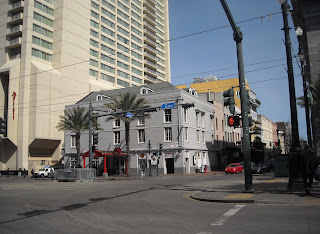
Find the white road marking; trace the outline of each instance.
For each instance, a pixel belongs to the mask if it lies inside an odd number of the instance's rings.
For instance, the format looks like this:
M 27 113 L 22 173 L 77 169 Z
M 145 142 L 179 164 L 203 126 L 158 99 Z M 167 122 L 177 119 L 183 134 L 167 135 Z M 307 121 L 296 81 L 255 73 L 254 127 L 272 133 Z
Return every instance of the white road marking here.
M 246 206 L 244 205 L 236 205 L 235 208 L 233 208 L 228 211 L 220 218 L 214 223 L 211 224 L 211 226 L 219 226 L 223 225 L 223 223 L 227 221 L 231 216 L 235 215 L 238 211 L 244 207 Z

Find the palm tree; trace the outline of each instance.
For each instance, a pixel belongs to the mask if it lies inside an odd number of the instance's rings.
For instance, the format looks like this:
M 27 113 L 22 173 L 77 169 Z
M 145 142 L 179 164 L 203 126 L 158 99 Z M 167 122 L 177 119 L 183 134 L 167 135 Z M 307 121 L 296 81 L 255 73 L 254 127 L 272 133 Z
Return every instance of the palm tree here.
M 127 167 L 128 177 L 130 174 L 130 157 L 129 153 L 130 147 L 130 126 L 131 122 L 137 120 L 140 116 L 149 117 L 149 115 L 144 113 L 144 111 L 133 111 L 135 110 L 144 108 L 148 108 L 151 106 L 147 105 L 147 100 L 144 98 L 137 98 L 137 95 L 132 93 L 126 92 L 128 93 L 122 93 L 118 96 L 114 96 L 110 98 L 111 102 L 105 104 L 106 107 L 115 110 L 120 109 L 123 111 L 132 111 L 133 117 L 131 118 L 126 117 L 121 114 L 116 115 L 108 117 L 107 121 L 112 120 L 115 118 L 119 119 L 124 122 L 125 126 L 125 139 L 127 159 Z
M 77 165 L 81 164 L 80 163 L 80 137 L 82 133 L 83 132 L 89 129 L 89 111 L 85 109 L 87 108 L 77 106 L 70 109 L 64 111 L 65 116 L 61 115 L 60 120 L 56 128 L 60 131 L 64 131 L 68 130 L 74 133 L 75 133 L 76 140 L 77 160 Z

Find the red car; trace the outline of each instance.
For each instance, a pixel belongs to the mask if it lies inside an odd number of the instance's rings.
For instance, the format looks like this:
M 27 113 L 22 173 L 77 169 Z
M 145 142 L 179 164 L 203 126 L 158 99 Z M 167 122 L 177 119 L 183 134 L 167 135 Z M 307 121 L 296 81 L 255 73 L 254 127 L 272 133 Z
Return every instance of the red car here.
M 233 163 L 229 165 L 228 165 L 226 169 L 225 168 L 225 172 L 226 174 L 231 173 L 236 173 L 236 174 L 244 172 L 243 171 L 243 165 L 242 167 L 240 163 Z

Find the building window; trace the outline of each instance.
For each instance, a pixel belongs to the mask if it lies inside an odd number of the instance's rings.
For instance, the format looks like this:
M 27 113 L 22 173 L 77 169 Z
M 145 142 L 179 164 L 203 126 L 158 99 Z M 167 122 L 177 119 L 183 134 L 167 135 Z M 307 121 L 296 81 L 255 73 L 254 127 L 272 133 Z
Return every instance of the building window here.
M 214 140 L 215 142 L 214 137 L 214 135 L 211 136 L 211 142 L 213 146 L 214 144 Z
M 206 132 L 202 131 L 202 143 L 205 144 L 205 133 Z
M 138 143 L 144 143 L 145 141 L 145 130 L 143 129 L 139 129 L 138 132 Z
M 196 125 L 199 126 L 200 126 L 200 118 L 199 120 L 200 115 L 199 112 L 196 112 Z
M 215 120 L 216 130 L 218 130 L 218 119 L 216 118 Z
M 116 118 L 114 120 L 114 127 L 116 128 L 120 127 L 120 119 Z
M 145 118 L 143 117 L 139 117 L 138 121 L 138 125 L 145 125 Z
M 172 141 L 172 129 L 170 128 L 165 128 L 165 141 L 167 142 Z
M 201 123 L 203 129 L 205 126 L 205 114 L 203 114 L 205 113 L 201 114 Z
M 71 135 L 71 148 L 76 148 L 76 135 Z
M 222 129 L 224 132 L 224 120 L 222 120 Z
M 197 142 L 200 143 L 200 132 L 201 131 L 197 130 Z
M 186 126 L 185 131 L 185 141 L 188 141 L 188 128 Z
M 188 109 L 186 108 L 183 109 L 184 115 L 184 122 L 187 123 L 188 121 Z
M 115 133 L 114 131 L 114 144 L 116 145 L 120 144 L 120 131 L 116 131 Z
M 218 135 L 216 135 L 217 147 L 218 149 L 219 144 L 219 140 Z
M 172 122 L 171 109 L 165 109 L 165 123 L 169 123 Z
M 214 117 L 211 117 L 211 130 L 214 130 Z

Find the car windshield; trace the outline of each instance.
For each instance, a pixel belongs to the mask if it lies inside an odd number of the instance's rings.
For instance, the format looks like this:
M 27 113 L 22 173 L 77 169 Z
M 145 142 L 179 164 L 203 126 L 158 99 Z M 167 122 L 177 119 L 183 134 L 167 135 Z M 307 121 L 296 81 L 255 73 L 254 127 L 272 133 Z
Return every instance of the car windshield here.
M 46 169 L 41 169 L 38 171 L 44 171 Z
M 232 164 L 227 167 L 236 167 L 238 165 L 234 164 Z

